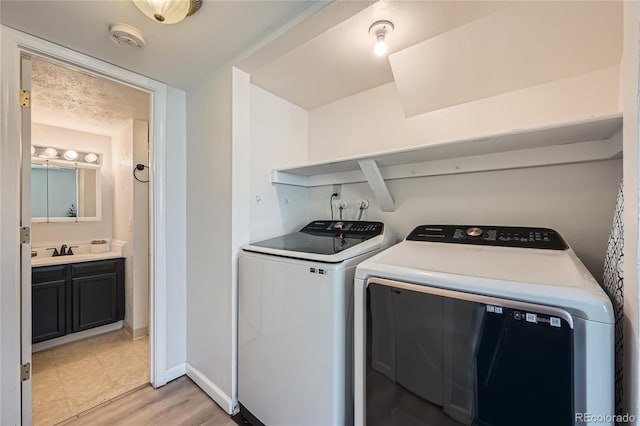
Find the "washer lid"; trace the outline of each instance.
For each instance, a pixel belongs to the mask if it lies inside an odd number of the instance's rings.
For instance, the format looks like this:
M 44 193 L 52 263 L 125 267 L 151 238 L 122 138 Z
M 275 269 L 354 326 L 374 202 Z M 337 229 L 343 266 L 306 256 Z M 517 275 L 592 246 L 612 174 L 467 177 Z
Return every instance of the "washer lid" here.
M 404 241 L 382 252 L 359 264 L 356 271 L 356 278 L 365 280 L 370 277 L 378 277 L 454 290 L 543 304 L 564 308 L 576 315 L 586 319 L 613 324 L 613 311 L 609 299 L 596 281 L 580 261 L 572 250 L 551 250 L 409 241 Z
M 246 251 L 325 262 L 336 263 L 344 260 L 379 248 L 383 240 L 382 236 L 385 226 L 380 222 L 352 221 L 323 221 L 319 220 L 309 223 L 301 231 L 246 245 L 242 249 Z

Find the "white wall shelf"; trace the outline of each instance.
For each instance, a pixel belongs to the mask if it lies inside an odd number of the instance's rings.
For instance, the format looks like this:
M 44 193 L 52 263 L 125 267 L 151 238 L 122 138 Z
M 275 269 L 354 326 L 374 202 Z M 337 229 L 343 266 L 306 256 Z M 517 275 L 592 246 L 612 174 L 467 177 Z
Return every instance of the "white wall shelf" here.
M 308 187 L 365 182 L 369 183 L 383 211 L 395 211 L 395 206 L 385 180 L 511 169 L 588 162 L 620 158 L 622 154 L 622 137 L 614 137 L 622 127 L 622 114 L 615 115 L 595 117 L 585 120 L 529 129 L 519 129 L 500 134 L 426 145 L 399 150 L 377 153 L 294 167 L 272 170 L 272 183 Z

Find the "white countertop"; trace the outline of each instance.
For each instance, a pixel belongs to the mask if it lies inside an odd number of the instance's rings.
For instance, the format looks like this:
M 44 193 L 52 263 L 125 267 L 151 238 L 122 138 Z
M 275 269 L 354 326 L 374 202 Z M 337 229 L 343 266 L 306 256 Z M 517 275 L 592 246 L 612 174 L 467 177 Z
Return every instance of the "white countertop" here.
M 32 267 L 50 265 L 54 265 L 74 263 L 116 258 L 122 257 L 121 251 L 116 251 L 112 250 L 112 251 L 101 253 L 93 253 L 77 254 L 65 256 L 45 257 L 35 257 L 31 258 Z

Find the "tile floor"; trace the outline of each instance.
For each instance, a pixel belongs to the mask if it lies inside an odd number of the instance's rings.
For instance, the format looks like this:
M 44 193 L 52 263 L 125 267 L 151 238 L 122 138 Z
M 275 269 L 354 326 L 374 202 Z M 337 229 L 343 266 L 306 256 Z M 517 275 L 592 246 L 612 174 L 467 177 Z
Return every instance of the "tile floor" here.
M 122 329 L 32 354 L 32 409 L 34 426 L 47 426 L 55 424 L 108 400 L 149 382 L 149 342 L 148 337 L 132 340 Z

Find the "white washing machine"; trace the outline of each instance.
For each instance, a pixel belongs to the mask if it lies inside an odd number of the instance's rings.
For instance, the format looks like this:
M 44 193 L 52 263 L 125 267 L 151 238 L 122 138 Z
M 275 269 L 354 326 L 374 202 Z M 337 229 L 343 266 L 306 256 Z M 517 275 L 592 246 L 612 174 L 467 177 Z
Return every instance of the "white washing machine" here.
M 355 352 L 355 425 L 483 425 L 500 426 L 613 424 L 614 404 L 614 320 L 611 303 L 598 284 L 558 233 L 550 229 L 485 226 L 426 225 L 417 227 L 404 241 L 361 263 L 357 268 L 355 282 L 354 346 Z
M 358 221 L 328 221 L 318 220 L 310 223 L 298 232 L 244 246 L 239 256 L 238 396 L 240 406 L 240 414 L 254 425 L 294 425 L 339 426 L 353 424 L 352 370 L 353 314 L 353 280 L 357 264 L 395 242 L 383 223 Z

